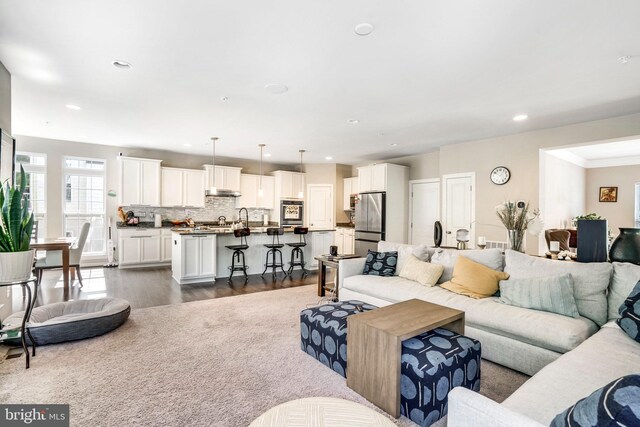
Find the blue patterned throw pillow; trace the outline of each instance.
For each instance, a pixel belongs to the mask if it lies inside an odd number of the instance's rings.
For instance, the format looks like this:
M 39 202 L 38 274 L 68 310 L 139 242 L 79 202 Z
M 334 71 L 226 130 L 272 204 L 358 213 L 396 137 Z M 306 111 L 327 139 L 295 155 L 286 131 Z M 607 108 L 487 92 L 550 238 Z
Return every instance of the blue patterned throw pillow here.
M 630 294 L 619 308 L 619 313 L 621 317 L 616 321 L 623 331 L 636 341 L 640 343 L 640 280 L 635 286 Z
M 395 273 L 398 256 L 398 251 L 386 252 L 378 252 L 369 250 L 364 266 L 363 275 L 393 276 Z
M 556 416 L 552 422 L 550 427 L 572 427 L 595 426 L 601 427 L 626 426 L 640 426 L 640 375 L 630 375 L 618 379 L 597 390 L 587 397 L 580 400 L 575 404 Z

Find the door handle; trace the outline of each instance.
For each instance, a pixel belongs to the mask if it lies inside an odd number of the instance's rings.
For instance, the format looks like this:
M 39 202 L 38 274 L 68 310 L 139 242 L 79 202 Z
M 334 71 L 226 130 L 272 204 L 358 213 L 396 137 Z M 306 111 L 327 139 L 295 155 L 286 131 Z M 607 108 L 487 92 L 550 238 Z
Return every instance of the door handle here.
M 446 234 L 452 234 L 452 232 L 450 231 L 446 231 Z

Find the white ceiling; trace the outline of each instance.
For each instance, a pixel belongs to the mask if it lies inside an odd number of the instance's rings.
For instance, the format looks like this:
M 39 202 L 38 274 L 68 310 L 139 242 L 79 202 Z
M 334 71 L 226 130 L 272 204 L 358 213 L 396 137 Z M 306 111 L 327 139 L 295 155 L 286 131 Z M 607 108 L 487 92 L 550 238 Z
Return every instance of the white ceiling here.
M 570 147 L 548 151 L 548 153 L 586 168 L 592 168 L 631 165 L 640 164 L 640 139 L 630 139 L 582 146 Z
M 273 161 L 297 162 L 299 148 L 306 149 L 305 161 L 320 162 L 330 155 L 333 162 L 348 163 L 424 152 L 439 145 L 639 112 L 640 106 L 640 56 L 623 65 L 616 59 L 624 55 L 640 55 L 640 2 L 636 0 L 536 0 L 392 1 L 352 0 L 211 1 L 126 0 L 94 1 L 70 0 L 0 0 L 0 59 L 13 75 L 13 133 L 114 145 L 156 148 L 207 154 L 210 135 L 220 136 L 219 155 L 256 159 L 259 143 L 266 143 Z M 371 22 L 376 30 L 366 38 L 353 33 L 355 24 Z M 287 85 L 289 92 L 274 96 L 263 89 L 269 82 Z M 134 64 L 130 71 L 117 70 L 110 63 L 117 58 Z M 529 121 L 512 122 L 513 114 L 528 113 Z M 79 112 L 65 108 L 66 103 L 82 106 Z M 346 123 L 355 117 L 359 124 Z

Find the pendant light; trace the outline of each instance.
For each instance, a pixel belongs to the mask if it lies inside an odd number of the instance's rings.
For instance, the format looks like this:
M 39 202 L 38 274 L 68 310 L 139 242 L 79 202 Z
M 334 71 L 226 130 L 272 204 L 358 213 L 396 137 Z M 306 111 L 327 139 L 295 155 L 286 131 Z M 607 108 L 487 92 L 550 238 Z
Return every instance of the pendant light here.
M 217 195 L 216 178 L 216 173 L 215 169 L 216 161 L 216 143 L 219 138 L 217 137 L 211 137 L 212 144 L 213 150 L 212 148 L 213 155 L 212 160 L 213 158 L 212 177 L 211 186 L 208 193 L 210 195 Z
M 259 144 L 260 152 L 260 171 L 259 180 L 258 197 L 262 198 L 264 195 L 263 187 L 262 186 L 263 166 L 263 150 L 266 145 L 267 144 Z
M 300 157 L 300 173 L 304 173 L 303 170 L 303 155 L 305 152 L 305 150 L 301 149 L 300 151 L 299 149 Z M 304 193 L 302 189 L 302 187 L 300 192 L 299 190 L 298 197 L 300 199 L 304 198 Z

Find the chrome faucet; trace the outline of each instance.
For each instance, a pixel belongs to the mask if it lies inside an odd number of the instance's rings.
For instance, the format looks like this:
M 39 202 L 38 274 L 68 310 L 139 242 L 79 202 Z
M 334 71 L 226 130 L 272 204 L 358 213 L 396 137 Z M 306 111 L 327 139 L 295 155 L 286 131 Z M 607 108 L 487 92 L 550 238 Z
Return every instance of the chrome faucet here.
M 243 228 L 248 228 L 249 224 L 249 220 L 248 211 L 245 207 L 241 207 L 238 214 L 238 218 L 239 222 L 243 225 Z M 245 212 L 246 222 L 242 220 L 242 211 L 244 211 Z

